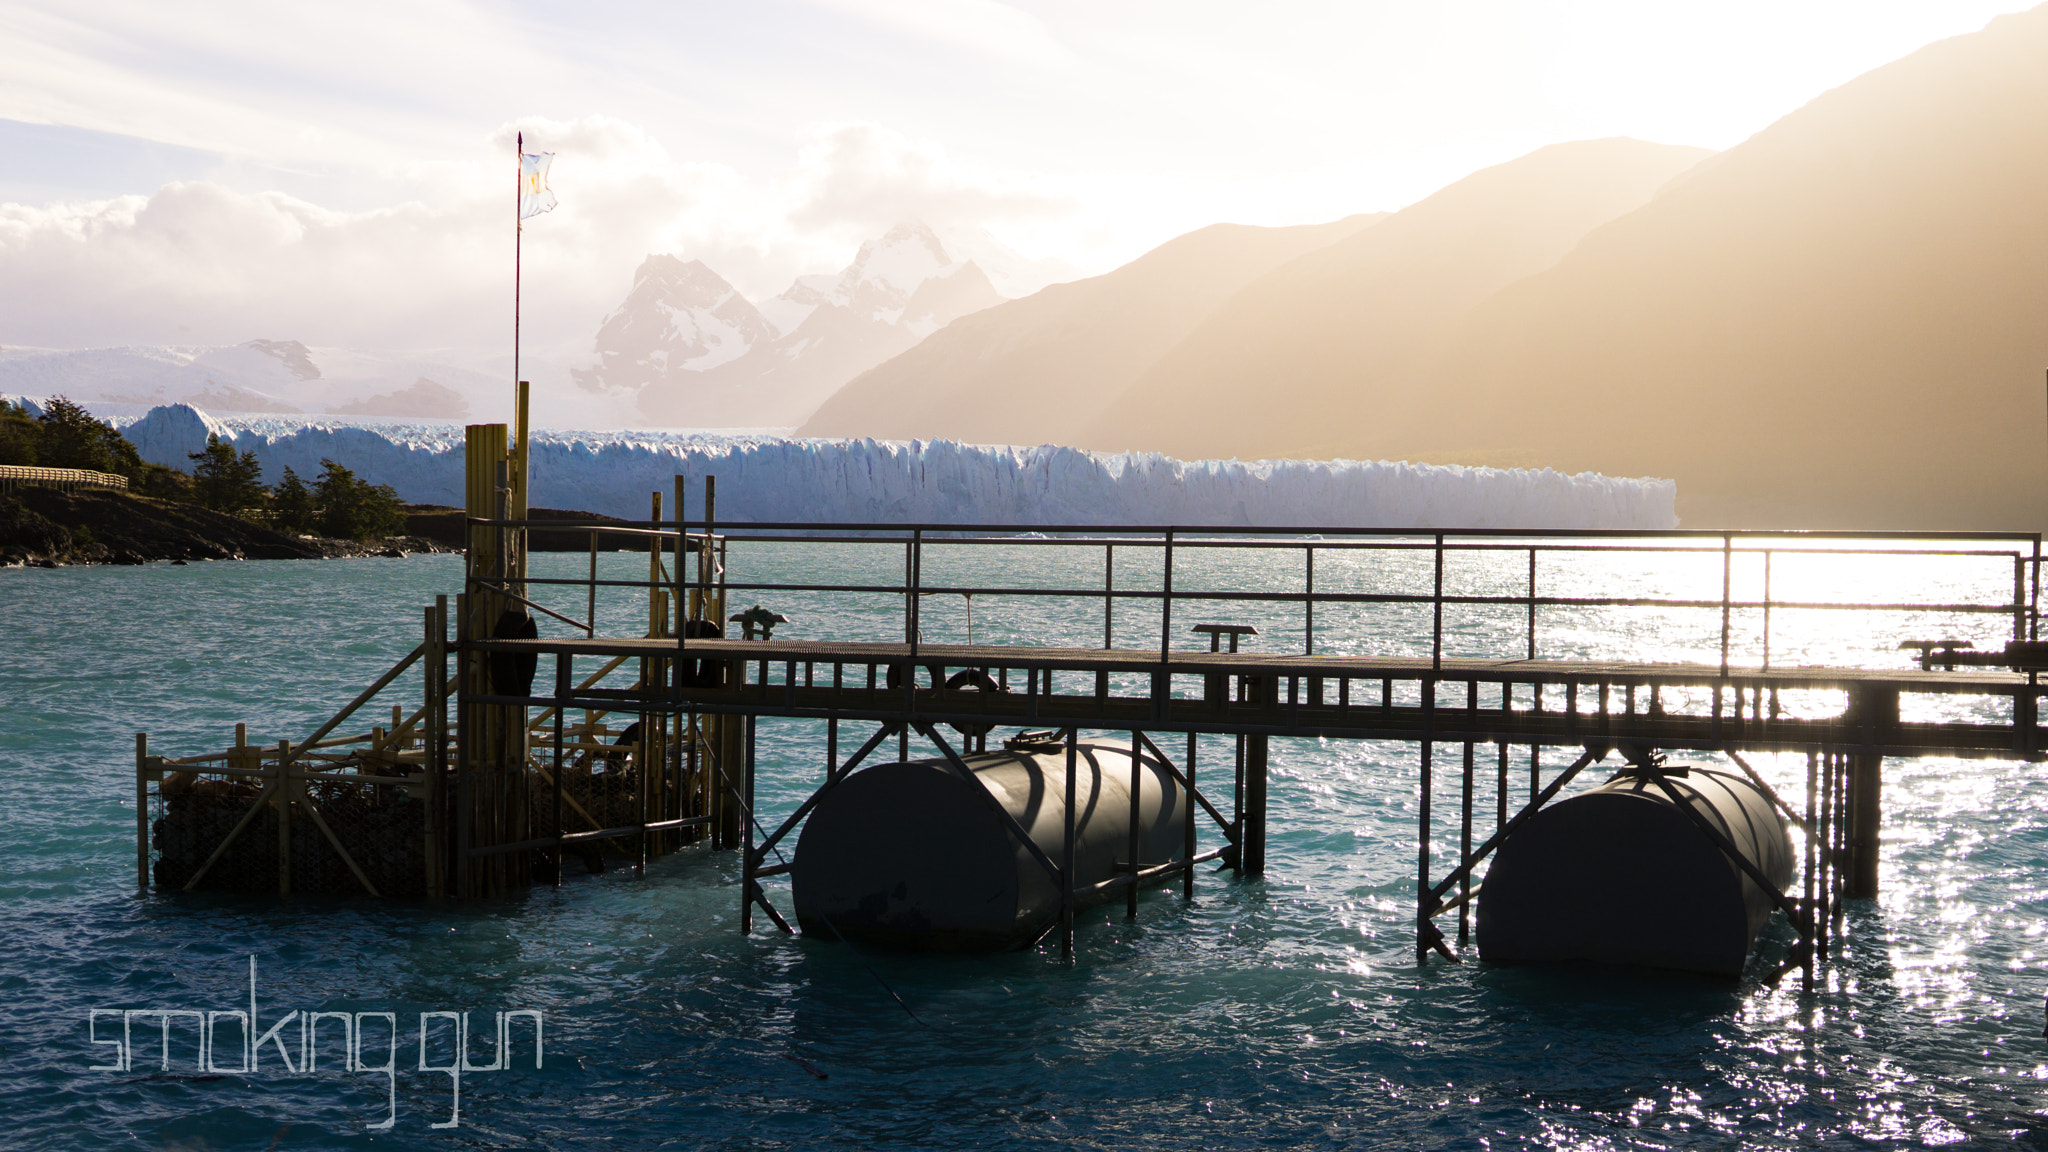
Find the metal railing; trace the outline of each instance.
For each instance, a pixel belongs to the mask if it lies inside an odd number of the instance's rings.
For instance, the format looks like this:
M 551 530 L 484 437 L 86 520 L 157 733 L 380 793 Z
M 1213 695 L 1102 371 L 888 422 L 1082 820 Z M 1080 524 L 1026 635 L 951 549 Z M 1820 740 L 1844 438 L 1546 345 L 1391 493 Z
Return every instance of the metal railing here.
M 1446 609 L 1519 609 L 1522 619 L 1520 651 L 1489 653 L 1495 658 L 1536 660 L 1541 654 L 1540 625 L 1544 611 L 1620 608 L 1718 613 L 1717 647 L 1697 661 L 1730 673 L 1737 643 L 1759 645 L 1761 667 L 1771 667 L 1774 624 L 1789 612 L 1861 612 L 2008 617 L 2012 640 L 2038 640 L 2042 535 L 2011 533 L 1555 530 L 1458 529 L 1444 530 L 1058 525 L 723 523 L 714 526 L 691 521 L 585 522 L 555 520 L 545 526 L 558 530 L 641 531 L 659 559 L 712 540 L 717 563 L 699 566 L 699 580 L 658 564 L 651 579 L 599 579 L 594 557 L 587 577 L 522 576 L 519 584 L 586 588 L 587 615 L 580 621 L 526 599 L 528 605 L 595 636 L 599 588 L 679 592 L 716 587 L 720 599 L 822 594 L 901 597 L 903 638 L 914 661 L 923 639 L 923 601 L 934 595 L 978 599 L 1074 599 L 1099 601 L 1104 649 L 1114 646 L 1119 605 L 1157 605 L 1159 658 L 1172 659 L 1175 620 L 1196 605 L 1286 605 L 1298 610 L 1303 654 L 1318 655 L 1317 610 L 1354 604 L 1427 608 L 1432 668 L 1445 659 Z M 2010 595 L 1970 600 L 1781 598 L 1773 594 L 1774 563 L 1786 557 L 1944 558 L 2011 571 Z M 1720 562 L 1719 596 L 1568 594 L 1544 588 L 1541 561 L 1567 557 L 1716 556 Z M 1101 549 L 1101 585 L 934 583 L 924 575 L 927 552 L 982 547 Z M 729 580 L 724 569 L 729 548 L 807 543 L 902 549 L 901 581 Z M 1189 555 L 1234 550 L 1300 554 L 1300 590 L 1176 587 L 1176 555 L 1185 574 Z M 1317 582 L 1317 557 L 1362 554 L 1427 557 L 1427 571 L 1405 588 L 1364 588 L 1355 580 Z M 1470 556 L 1526 556 L 1521 587 L 1513 592 L 1461 591 L 1446 581 L 1447 559 Z M 1117 553 L 1135 550 L 1158 556 L 1152 587 L 1117 586 Z M 1761 596 L 1735 596 L 1736 561 L 1761 562 Z M 472 520 L 478 526 L 521 529 L 539 522 Z M 1737 635 L 1740 614 L 1759 617 L 1754 635 Z M 503 583 L 474 577 L 471 592 Z

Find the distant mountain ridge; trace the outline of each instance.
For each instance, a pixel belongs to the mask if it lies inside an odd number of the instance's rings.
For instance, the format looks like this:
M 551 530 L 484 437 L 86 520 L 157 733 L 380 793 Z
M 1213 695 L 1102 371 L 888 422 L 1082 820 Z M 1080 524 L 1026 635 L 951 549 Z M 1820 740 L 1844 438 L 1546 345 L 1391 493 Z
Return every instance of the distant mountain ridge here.
M 902 439 L 945 437 L 976 443 L 1027 444 L 1062 442 L 1243 284 L 1304 253 L 1337 242 L 1382 219 L 1377 213 L 1321 225 L 1273 228 L 1218 224 L 1181 236 L 1102 276 L 1064 284 L 959 319 L 904 353 L 869 371 L 835 393 L 799 431 L 805 436 L 867 436 Z
M 1983 31 L 1935 43 L 1828 92 L 1697 169 L 1641 210 L 1595 231 L 1559 264 L 1483 303 L 1444 342 L 1442 356 L 1357 444 L 1363 449 L 1474 463 L 1543 462 L 1567 468 L 1634 469 L 1652 465 L 1679 480 L 1680 511 L 1689 525 L 2013 530 L 2048 529 L 2048 415 L 2042 373 L 2048 361 L 2048 128 L 2048 7 L 1996 18 Z M 1428 394 L 1455 381 L 1466 386 L 1471 420 L 1453 437 Z
M 1182 236 L 1115 271 L 967 317 L 849 384 L 799 430 L 802 435 L 951 438 L 990 443 L 1059 443 L 1120 449 L 1170 443 L 1181 458 L 1295 456 L 1297 426 L 1325 435 L 1340 434 L 1342 419 L 1362 419 L 1350 403 L 1315 407 L 1289 403 L 1311 377 L 1352 390 L 1410 361 L 1467 308 L 1503 286 L 1552 264 L 1592 228 L 1639 206 L 1709 152 L 1627 140 L 1559 144 L 1467 177 L 1399 213 L 1358 216 L 1323 225 L 1273 229 L 1221 224 Z M 1332 340 L 1351 350 L 1348 358 L 1328 355 Z
M 1099 415 L 1068 432 L 1078 444 L 1127 446 L 1169 444 L 1181 455 L 1326 458 L 1351 455 L 1385 419 L 1389 404 L 1402 399 L 1465 315 L 1488 296 L 1556 264 L 1594 230 L 1642 207 L 1712 152 L 1618 138 L 1556 144 L 1471 174 L 1361 233 L 1276 268 L 1219 304 L 1170 351 L 1105 405 Z M 1456 385 L 1441 381 L 1433 394 L 1445 438 L 1455 442 L 1462 421 Z
M 1058 391 L 1087 365 L 1042 354 L 1056 327 L 997 330 L 996 318 L 1023 314 L 1014 303 L 979 315 L 859 379 L 804 431 L 1009 439 L 1200 457 L 1402 460 L 1674 477 L 1683 522 L 1698 527 L 2031 531 L 2048 527 L 2048 210 L 2048 6 L 1994 19 L 1980 32 L 1937 42 L 1824 94 L 1709 160 L 1628 141 L 1561 145 L 1475 175 L 1372 227 L 1278 267 L 1221 302 L 1136 375 L 1091 377 L 1111 397 L 1074 402 Z M 965 417 L 977 387 L 1010 405 L 1007 392 L 1061 394 L 1013 438 Z
M 309 348 L 298 341 L 260 339 L 229 346 L 133 346 L 71 350 L 9 348 L 0 352 L 0 393 L 150 405 L 183 402 L 211 410 L 257 414 L 320 413 L 460 419 L 472 411 L 464 392 L 504 392 L 503 383 L 448 362 L 402 353 L 366 353 L 330 348 Z
M 644 259 L 622 304 L 603 320 L 595 339 L 595 365 L 573 371 L 577 385 L 594 393 L 634 395 L 642 412 L 655 424 L 709 427 L 795 425 L 854 375 L 905 350 L 959 317 L 1003 302 L 982 259 L 991 262 L 1004 282 L 1019 290 L 1062 272 L 1055 262 L 1024 260 L 983 233 L 955 232 L 952 239 L 913 219 L 862 245 L 850 265 L 835 276 L 802 276 L 780 295 L 757 306 L 702 261 L 657 254 Z M 948 246 L 976 254 L 958 258 Z

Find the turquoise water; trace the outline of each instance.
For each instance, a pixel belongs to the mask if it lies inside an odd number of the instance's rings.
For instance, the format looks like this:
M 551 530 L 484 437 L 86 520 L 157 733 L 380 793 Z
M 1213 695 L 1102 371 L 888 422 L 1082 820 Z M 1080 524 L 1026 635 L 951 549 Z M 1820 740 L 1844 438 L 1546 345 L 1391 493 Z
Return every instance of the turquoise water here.
M 459 581 L 459 558 L 0 571 L 0 705 L 0 1146 L 29 1148 L 789 1147 L 1853 1147 L 2044 1141 L 2043 933 L 2048 930 L 2048 784 L 2037 766 L 1928 760 L 1888 765 L 1883 899 L 1850 909 L 1848 949 L 1819 992 L 1604 968 L 1549 970 L 1411 963 L 1416 755 L 1400 745 L 1276 740 L 1270 873 L 1260 882 L 1204 873 L 1191 904 L 1166 891 L 1085 918 L 1071 964 L 1050 948 L 992 957 L 910 957 L 760 931 L 741 938 L 732 854 L 687 853 L 657 861 L 644 881 L 618 871 L 463 907 L 134 894 L 133 733 L 173 756 L 222 746 L 240 720 L 259 744 L 304 733 L 418 640 L 421 606 Z M 93 1009 L 246 1009 L 254 955 L 263 1029 L 291 1010 L 396 1014 L 398 1072 L 351 1072 L 331 1018 L 313 1072 L 198 1070 L 195 1027 L 178 1017 L 165 1072 L 158 1017 L 131 1018 L 131 1067 L 94 1072 L 117 1049 L 93 1044 Z M 2010 594 L 2010 564 L 1778 557 L 1772 575 L 1778 596 L 1995 600 Z M 1898 638 L 1960 634 L 1997 641 L 2004 620 L 1817 612 L 1773 621 L 1773 661 L 1899 661 Z M 1542 619 L 1542 654 L 1704 658 L 1718 645 L 1719 613 L 1555 611 Z M 545 1065 L 535 1070 L 525 1020 L 512 1022 L 514 1068 L 462 1076 L 460 1127 L 450 1128 L 451 1076 L 416 1070 L 420 1013 L 471 1010 L 471 1060 L 490 1064 L 495 1012 L 545 1013 Z M 1715 555 L 1544 562 L 1544 588 L 1719 596 Z M 1024 548 L 926 557 L 925 582 L 1100 581 L 1100 550 Z M 794 545 L 736 546 L 732 578 L 895 579 L 901 553 Z M 978 597 L 975 636 L 1101 642 L 1100 604 Z M 797 635 L 900 637 L 900 600 L 764 594 Z M 762 722 L 763 819 L 786 812 L 822 769 L 822 741 L 812 725 Z M 1319 651 L 1426 651 L 1426 616 L 1412 609 L 1317 610 Z M 1295 587 L 1299 554 L 1177 557 L 1178 587 Z M 1428 557 L 1317 557 L 1317 588 L 1427 586 Z M 1447 648 L 1477 654 L 1520 644 L 1521 615 L 1473 610 L 1448 620 Z M 1515 554 L 1456 558 L 1453 587 L 1519 589 L 1526 561 Z M 1299 609 L 1227 607 L 1211 617 L 1259 622 L 1263 651 L 1304 644 Z M 967 601 L 938 595 L 923 609 L 926 640 L 966 639 Z M 1157 614 L 1133 602 L 1116 609 L 1119 643 L 1157 644 Z M 1133 549 L 1116 556 L 1119 588 L 1157 586 L 1156 562 Z M 217 1066 L 238 1067 L 238 1023 L 217 1017 Z M 1737 619 L 1736 661 L 1760 659 L 1760 619 Z M 623 592 L 600 607 L 615 631 L 645 616 Z M 364 1016 L 363 1061 L 383 1061 L 390 1030 Z M 447 1061 L 449 1020 L 435 1016 L 426 1063 Z M 1910 700 L 1921 715 L 1968 712 L 1975 701 Z M 1439 872 L 1456 842 L 1450 815 L 1435 826 Z M 1803 777 L 1803 761 L 1758 759 L 1782 783 Z M 1735 594 L 1754 594 L 1761 561 L 1743 557 Z M 607 574 L 645 573 L 644 558 L 605 556 Z M 1443 773 L 1436 811 L 1453 813 L 1457 783 Z M 544 571 L 575 572 L 581 557 L 545 557 Z M 1228 763 L 1220 742 L 1201 753 L 1205 767 Z M 580 592 L 549 601 L 580 615 Z

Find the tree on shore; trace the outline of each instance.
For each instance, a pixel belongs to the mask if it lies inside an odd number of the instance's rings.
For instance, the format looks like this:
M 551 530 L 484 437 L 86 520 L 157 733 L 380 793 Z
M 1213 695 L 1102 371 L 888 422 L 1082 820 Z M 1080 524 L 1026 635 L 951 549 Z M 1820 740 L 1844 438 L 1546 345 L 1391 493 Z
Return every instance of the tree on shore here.
M 14 405 L 0 400 L 0 465 L 36 466 L 39 461 L 38 447 L 39 427 L 25 405 Z
M 255 453 L 209 433 L 204 450 L 187 454 L 193 465 L 190 475 L 172 468 L 143 462 L 137 449 L 118 429 L 95 418 L 80 405 L 61 396 L 47 402 L 38 416 L 26 405 L 0 401 L 0 464 L 85 469 L 127 476 L 132 494 L 201 506 L 235 515 L 255 515 L 281 531 L 364 541 L 402 533 L 407 525 L 401 502 L 392 486 L 369 483 L 332 459 L 322 459 L 323 471 L 311 485 L 287 466 L 274 489 L 262 484 L 262 466 Z
M 192 470 L 194 495 L 201 506 L 234 515 L 263 507 L 268 493 L 261 479 L 261 465 L 253 450 L 244 449 L 238 454 L 232 444 L 210 433 L 204 451 L 187 454 L 195 463 Z
M 121 475 L 133 479 L 143 471 L 143 464 L 135 447 L 118 430 L 94 417 L 81 406 L 60 395 L 48 401 L 38 422 L 37 449 L 38 463 L 45 467 L 83 469 Z
M 62 396 L 50 400 L 39 417 L 32 414 L 28 405 L 0 402 L 0 464 L 85 469 L 121 475 L 129 479 L 131 493 L 182 502 L 190 500 L 189 480 L 177 470 L 142 461 L 136 448 L 119 430 L 95 418 L 81 406 Z
M 404 530 L 405 520 L 397 492 L 390 485 L 373 485 L 356 477 L 353 471 L 330 459 L 322 459 L 323 471 L 316 481 L 313 492 L 319 508 L 318 524 L 321 534 L 336 538 L 365 540 L 397 534 Z
M 282 478 L 273 491 L 270 504 L 272 523 L 278 530 L 294 534 L 310 534 L 319 527 L 319 508 L 312 489 L 288 465 L 283 468 Z

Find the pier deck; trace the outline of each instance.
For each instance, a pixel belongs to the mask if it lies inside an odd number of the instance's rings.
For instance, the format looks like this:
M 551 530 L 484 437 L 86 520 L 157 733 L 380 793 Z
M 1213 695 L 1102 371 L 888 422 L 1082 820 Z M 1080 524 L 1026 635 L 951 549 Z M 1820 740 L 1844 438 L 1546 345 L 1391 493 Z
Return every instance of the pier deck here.
M 969 723 L 1512 744 L 1629 743 L 1662 749 L 1801 751 L 1819 744 L 1852 744 L 1875 756 L 2040 758 L 2039 725 L 2011 719 L 2039 715 L 2037 676 L 2013 672 L 1821 667 L 1730 668 L 1694 663 L 1308 655 L 1112 649 L 777 640 L 563 639 L 473 641 L 476 649 L 562 661 L 573 677 L 577 657 L 712 660 L 738 670 L 720 687 L 631 692 L 633 710 L 950 723 Z M 1993 697 L 2006 721 L 1906 721 L 1898 719 L 1897 697 L 1911 694 Z M 613 690 L 533 697 L 546 706 L 621 708 L 624 697 Z M 1006 691 L 932 688 L 963 668 L 984 671 Z M 1786 706 L 1790 693 L 1838 693 L 1834 708 L 1813 699 Z M 913 692 L 900 687 L 904 668 L 919 669 Z M 1857 707 L 1864 698 L 1887 702 L 1881 712 Z M 1434 708 L 1424 703 L 1424 686 L 1435 686 Z

